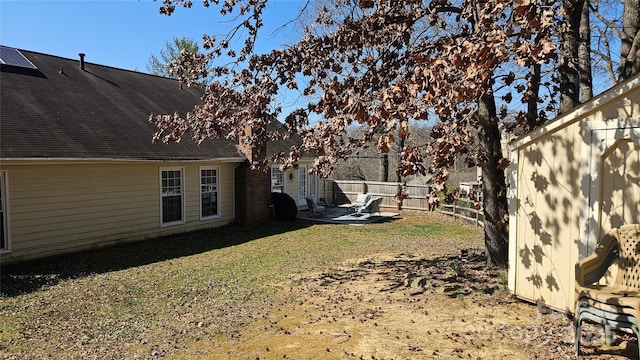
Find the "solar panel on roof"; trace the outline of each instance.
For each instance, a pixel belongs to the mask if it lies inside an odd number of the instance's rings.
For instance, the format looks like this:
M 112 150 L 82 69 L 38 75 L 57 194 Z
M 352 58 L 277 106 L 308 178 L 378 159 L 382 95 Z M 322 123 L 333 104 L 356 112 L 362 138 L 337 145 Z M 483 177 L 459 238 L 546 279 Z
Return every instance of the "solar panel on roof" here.
M 26 68 L 37 69 L 37 67 L 30 61 L 17 49 L 3 46 L 0 46 L 0 63 L 7 65 L 17 66 Z

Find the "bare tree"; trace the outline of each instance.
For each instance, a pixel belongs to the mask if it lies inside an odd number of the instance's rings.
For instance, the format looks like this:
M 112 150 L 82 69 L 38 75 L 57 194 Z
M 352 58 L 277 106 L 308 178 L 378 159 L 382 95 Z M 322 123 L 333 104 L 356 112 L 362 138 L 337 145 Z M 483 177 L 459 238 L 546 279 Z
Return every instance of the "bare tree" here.
M 391 174 L 390 169 L 398 169 L 401 153 L 404 148 L 404 142 L 398 141 L 392 145 L 388 153 L 381 152 L 375 145 L 375 141 L 372 141 L 367 144 L 356 151 L 346 160 L 333 165 L 332 177 L 339 180 L 348 179 L 355 179 L 385 181 L 403 182 L 413 180 L 415 176 L 398 177 L 398 174 Z M 406 142 L 424 145 L 430 141 L 430 133 L 431 127 L 426 124 L 414 122 L 409 125 L 409 135 Z M 343 138 L 359 138 L 363 136 L 366 130 L 363 126 L 350 127 Z M 460 171 L 459 167 L 452 171 Z
M 611 1 L 603 0 L 590 0 L 590 10 L 596 20 L 591 23 L 592 33 L 592 52 L 594 59 L 592 66 L 596 69 L 602 69 L 607 75 L 611 84 L 627 79 L 640 72 L 640 0 Z M 619 43 L 620 54 L 613 53 L 612 49 L 616 48 Z
M 592 43 L 591 47 L 592 55 L 592 68 L 594 72 L 607 74 L 609 84 L 615 84 L 618 80 L 616 73 L 619 58 L 612 51 L 612 47 L 621 40 L 621 30 L 622 14 L 623 10 L 620 2 L 616 0 L 612 1 L 604 0 L 589 0 L 590 12 L 593 16 L 591 23 L 591 33 Z

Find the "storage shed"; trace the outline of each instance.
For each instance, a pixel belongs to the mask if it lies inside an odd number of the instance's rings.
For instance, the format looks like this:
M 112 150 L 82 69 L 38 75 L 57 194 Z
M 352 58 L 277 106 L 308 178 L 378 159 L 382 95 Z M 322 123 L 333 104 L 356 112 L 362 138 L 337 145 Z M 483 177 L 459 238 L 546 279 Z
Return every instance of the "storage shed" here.
M 509 199 L 509 288 L 517 297 L 534 302 L 541 302 L 560 311 L 573 312 L 574 298 L 575 263 L 593 252 L 600 237 L 608 230 L 623 224 L 640 223 L 640 74 L 616 86 L 543 126 L 511 142 L 509 147 L 511 167 L 508 173 Z

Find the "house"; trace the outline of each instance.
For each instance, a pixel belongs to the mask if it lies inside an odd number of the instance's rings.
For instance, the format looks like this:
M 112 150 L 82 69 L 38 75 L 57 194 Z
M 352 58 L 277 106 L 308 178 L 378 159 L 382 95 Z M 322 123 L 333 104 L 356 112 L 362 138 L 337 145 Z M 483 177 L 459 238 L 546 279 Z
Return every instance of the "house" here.
M 511 142 L 511 167 L 508 173 L 509 223 L 509 289 L 520 298 L 534 302 L 540 301 L 553 308 L 572 313 L 574 306 L 575 264 L 579 260 L 591 254 L 605 232 L 623 224 L 640 223 L 640 74 L 616 86 L 541 127 Z
M 459 188 L 462 193 L 466 196 L 471 198 L 476 201 L 482 201 L 482 180 L 478 181 L 471 181 L 459 182 Z
M 151 143 L 155 127 L 147 121 L 150 114 L 186 112 L 201 100 L 202 88 L 184 87 L 176 80 L 85 62 L 83 53 L 76 60 L 0 46 L 2 93 L 0 97 L 0 258 L 2 264 L 100 246 L 225 225 L 233 222 L 247 225 L 271 218 L 271 173 L 249 170 L 248 154 L 234 142 L 224 139 L 206 140 L 199 146 L 189 139 L 169 144 Z M 314 181 L 296 173 L 298 184 L 305 182 L 305 192 L 310 192 L 307 182 Z M 293 186 L 287 190 L 297 194 L 301 192 Z M 269 151 L 280 144 L 268 144 Z
M 281 170 L 277 164 L 271 167 L 271 192 L 286 193 L 295 200 L 299 208 L 306 208 L 306 203 L 305 198 L 310 197 L 321 203 L 327 203 L 329 198 L 327 194 L 330 191 L 325 180 L 320 178 L 315 174 L 309 174 L 309 167 L 312 165 L 307 161 L 302 161 L 291 170 L 285 171 Z

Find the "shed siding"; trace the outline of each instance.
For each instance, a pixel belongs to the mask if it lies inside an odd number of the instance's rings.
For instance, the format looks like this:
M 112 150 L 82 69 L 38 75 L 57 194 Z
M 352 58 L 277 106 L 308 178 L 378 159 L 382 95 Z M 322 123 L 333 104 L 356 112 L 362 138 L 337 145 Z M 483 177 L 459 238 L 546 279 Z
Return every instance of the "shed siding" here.
M 611 229 L 626 224 L 638 223 L 640 211 L 640 146 L 632 141 L 620 141 L 607 153 L 603 157 L 603 162 L 601 171 L 602 185 L 602 202 L 600 208 L 600 221 L 601 234 L 605 233 Z
M 578 235 L 578 203 L 572 201 L 577 194 L 574 184 L 579 181 L 580 167 L 579 156 L 580 152 L 576 137 L 579 136 L 579 126 L 573 124 L 522 149 L 519 153 L 518 184 L 520 184 L 517 195 L 519 205 L 517 209 L 518 224 L 516 228 L 518 240 L 516 264 L 518 268 L 516 292 L 521 296 L 535 301 L 542 300 L 550 304 L 567 302 L 570 296 L 569 284 L 573 279 L 573 272 L 554 265 L 559 263 L 572 262 L 576 254 L 572 250 Z
M 605 101 L 597 101 L 576 111 L 577 116 L 571 120 L 560 119 L 515 142 L 513 155 L 516 187 L 511 200 L 516 202 L 511 207 L 513 217 L 510 240 L 512 246 L 510 264 L 510 286 L 517 296 L 530 301 L 544 301 L 548 306 L 572 313 L 574 304 L 575 264 L 581 255 L 579 251 L 580 244 L 585 244 L 589 240 L 581 239 L 580 218 L 586 210 L 581 208 L 582 175 L 581 168 L 583 154 L 582 123 L 587 122 L 600 122 L 610 119 L 639 117 L 640 113 L 640 89 L 635 84 L 631 90 L 619 96 L 609 98 Z M 629 169 L 636 169 L 624 175 L 610 176 L 612 183 L 603 184 L 603 186 L 628 189 L 615 194 L 619 200 L 617 205 L 627 209 L 626 222 L 629 212 L 638 211 L 638 176 L 638 153 L 636 148 L 622 153 L 614 152 L 615 158 L 624 158 Z M 608 162 L 608 172 L 619 165 Z M 635 181 L 635 187 L 626 188 L 629 181 Z M 594 251 L 591 244 L 588 253 Z
M 232 163 L 104 163 L 82 164 L 77 163 L 57 164 L 44 163 L 25 165 L 11 165 L 4 161 L 0 169 L 6 170 L 9 183 L 8 189 L 11 253 L 2 255 L 3 262 L 54 254 L 109 244 L 121 241 L 138 240 L 168 234 L 224 225 L 234 220 L 234 184 Z M 160 227 L 160 168 L 177 166 L 184 169 L 183 173 L 186 220 L 184 224 Z M 200 221 L 199 169 L 202 165 L 219 166 L 219 193 L 221 205 L 221 217 Z

